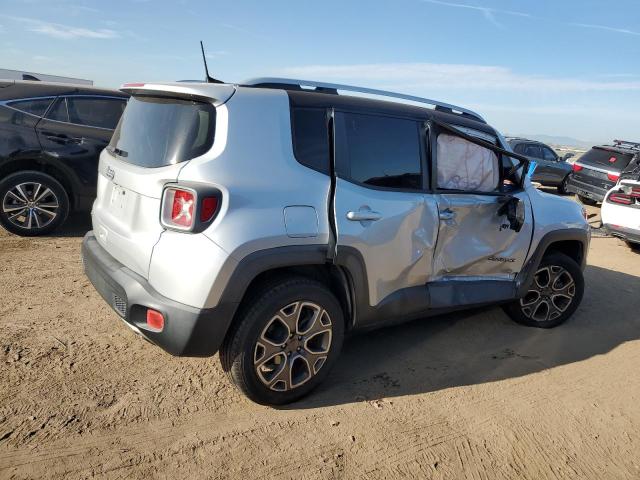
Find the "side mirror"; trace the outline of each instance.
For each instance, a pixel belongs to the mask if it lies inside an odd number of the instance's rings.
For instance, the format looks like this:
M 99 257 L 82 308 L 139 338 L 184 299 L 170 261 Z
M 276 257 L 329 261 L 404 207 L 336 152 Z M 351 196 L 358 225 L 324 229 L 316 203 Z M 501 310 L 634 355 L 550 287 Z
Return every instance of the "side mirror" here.
M 504 202 L 500 207 L 498 211 L 498 216 L 506 216 L 510 229 L 519 232 L 522 228 L 525 222 L 525 204 L 518 197 L 506 196 Z
M 575 155 L 574 153 L 568 152 L 564 154 L 561 159 L 563 160 L 561 161 L 566 161 L 570 158 L 574 157 Z

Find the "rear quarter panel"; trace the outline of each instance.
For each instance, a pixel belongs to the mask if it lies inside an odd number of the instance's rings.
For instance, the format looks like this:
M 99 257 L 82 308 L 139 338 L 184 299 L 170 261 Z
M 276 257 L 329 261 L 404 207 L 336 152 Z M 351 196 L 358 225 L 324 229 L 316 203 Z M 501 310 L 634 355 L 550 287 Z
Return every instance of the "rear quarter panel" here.
M 244 88 L 239 87 L 234 96 L 226 103 L 218 108 L 215 143 L 212 152 L 204 158 L 192 160 L 180 171 L 179 180 L 209 183 L 223 192 L 223 201 L 219 215 L 204 234 L 238 261 L 257 250 L 292 245 L 327 244 L 329 239 L 328 207 L 329 203 L 330 177 L 301 165 L 293 156 L 289 100 L 285 91 L 277 90 Z M 301 235 L 287 233 L 285 209 L 292 206 L 305 206 L 304 212 L 315 210 L 318 228 Z

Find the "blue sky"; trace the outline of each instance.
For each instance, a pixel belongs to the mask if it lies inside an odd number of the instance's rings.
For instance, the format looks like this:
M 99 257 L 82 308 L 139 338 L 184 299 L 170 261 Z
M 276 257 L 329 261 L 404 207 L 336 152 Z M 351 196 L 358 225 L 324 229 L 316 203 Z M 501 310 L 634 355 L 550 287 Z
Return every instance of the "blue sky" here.
M 640 139 L 640 1 L 636 0 L 348 0 L 304 1 L 110 0 L 0 0 L 0 67 L 92 79 L 98 85 L 115 87 L 126 82 L 203 78 L 198 42 L 201 38 L 206 45 L 210 70 L 221 79 L 234 83 L 250 77 L 272 75 L 339 82 L 395 90 L 442 100 L 478 110 L 498 129 L 510 133 L 564 135 L 590 141 L 605 141 L 614 138 Z

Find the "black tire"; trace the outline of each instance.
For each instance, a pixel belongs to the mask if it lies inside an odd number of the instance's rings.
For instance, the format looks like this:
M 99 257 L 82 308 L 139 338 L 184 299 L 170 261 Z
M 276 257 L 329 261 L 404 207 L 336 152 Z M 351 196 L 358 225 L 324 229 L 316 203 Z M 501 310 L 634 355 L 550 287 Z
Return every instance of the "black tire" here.
M 596 206 L 598 202 L 587 197 L 581 195 L 577 195 L 577 196 L 581 203 L 591 206 Z
M 567 186 L 568 176 L 566 176 L 561 183 L 557 188 L 559 194 L 565 195 L 568 193 L 567 188 Z
M 344 316 L 340 304 L 333 294 L 321 283 L 304 277 L 289 277 L 276 280 L 260 289 L 242 306 L 233 328 L 228 334 L 220 350 L 220 358 L 223 369 L 234 384 L 249 398 L 255 402 L 266 405 L 280 405 L 290 403 L 307 395 L 325 379 L 339 355 L 344 337 Z M 290 336 L 291 328 L 275 317 L 286 319 L 299 329 L 295 336 Z
M 51 232 L 61 225 L 67 218 L 69 211 L 69 197 L 63 186 L 54 178 L 46 174 L 36 171 L 23 171 L 9 175 L 0 181 L 0 222 L 5 229 L 12 233 L 22 236 L 34 236 L 43 235 Z
M 582 271 L 573 259 L 561 253 L 552 253 L 544 256 L 538 267 L 534 280 L 527 294 L 522 298 L 503 306 L 504 311 L 516 322 L 527 326 L 541 328 L 553 328 L 563 323 L 573 314 L 580 304 L 584 293 L 584 280 Z M 557 281 L 562 288 L 555 288 Z M 545 278 L 549 279 L 545 285 Z M 545 286 L 541 288 L 541 284 Z

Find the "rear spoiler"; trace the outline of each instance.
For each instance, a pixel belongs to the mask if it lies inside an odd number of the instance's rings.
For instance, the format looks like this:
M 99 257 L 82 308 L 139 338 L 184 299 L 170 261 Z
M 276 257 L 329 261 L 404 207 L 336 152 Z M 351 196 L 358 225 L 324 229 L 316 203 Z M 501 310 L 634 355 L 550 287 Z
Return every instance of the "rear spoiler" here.
M 133 96 L 149 96 L 171 98 L 187 99 L 197 101 L 212 103 L 216 106 L 222 105 L 232 97 L 236 90 L 235 86 L 228 84 L 219 84 L 195 82 L 175 82 L 171 83 L 126 83 L 121 86 L 120 90 Z

